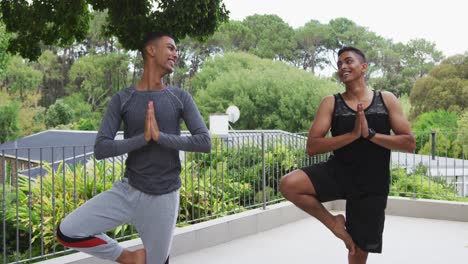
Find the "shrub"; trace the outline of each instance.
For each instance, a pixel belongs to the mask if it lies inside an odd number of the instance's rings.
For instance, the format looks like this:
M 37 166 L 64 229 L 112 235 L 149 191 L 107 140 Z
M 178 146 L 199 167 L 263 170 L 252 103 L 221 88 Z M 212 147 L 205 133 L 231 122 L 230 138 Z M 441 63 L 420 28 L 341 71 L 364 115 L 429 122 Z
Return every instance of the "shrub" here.
M 460 198 L 454 185 L 453 184 L 449 184 L 444 181 L 430 178 L 426 175 L 427 171 L 427 167 L 418 167 L 412 174 L 408 174 L 403 168 L 392 169 L 391 173 L 392 179 L 390 195 L 394 196 L 441 200 L 460 201 L 468 202 L 468 198 Z
M 72 108 L 67 104 L 65 103 L 60 99 L 54 103 L 54 104 L 49 107 L 46 113 L 45 118 L 45 123 L 47 127 L 55 127 L 59 125 L 64 125 L 68 124 L 73 121 L 74 116 L 74 112 Z

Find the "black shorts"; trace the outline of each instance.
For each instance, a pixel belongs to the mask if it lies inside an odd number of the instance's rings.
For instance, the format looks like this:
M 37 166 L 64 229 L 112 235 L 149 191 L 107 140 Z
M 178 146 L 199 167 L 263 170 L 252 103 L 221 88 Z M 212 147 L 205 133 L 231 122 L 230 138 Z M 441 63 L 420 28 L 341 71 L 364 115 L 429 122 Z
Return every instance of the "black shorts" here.
M 352 179 L 359 175 L 353 175 L 353 169 L 344 165 L 332 158 L 325 162 L 320 163 L 307 167 L 301 168 L 308 176 L 315 188 L 317 194 L 317 198 L 320 202 L 324 202 L 342 199 L 346 200 L 346 227 L 348 232 L 359 247 L 365 251 L 375 253 L 381 253 L 382 249 L 382 239 L 385 217 L 385 210 L 387 202 L 387 194 L 372 194 L 359 192 L 353 184 Z

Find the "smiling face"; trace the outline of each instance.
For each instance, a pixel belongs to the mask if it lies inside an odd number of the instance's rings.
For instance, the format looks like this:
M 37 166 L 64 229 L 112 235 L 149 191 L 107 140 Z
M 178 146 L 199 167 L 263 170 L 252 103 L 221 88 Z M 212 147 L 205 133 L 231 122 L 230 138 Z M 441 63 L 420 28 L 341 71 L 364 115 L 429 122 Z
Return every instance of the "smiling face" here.
M 167 36 L 163 36 L 149 43 L 146 47 L 146 54 L 147 58 L 151 58 L 157 69 L 161 70 L 163 75 L 169 74 L 173 72 L 176 63 L 178 58 L 177 49 L 174 39 Z
M 346 51 L 341 53 L 338 59 L 337 65 L 338 69 L 337 73 L 340 80 L 345 84 L 346 84 L 364 77 L 364 75 L 367 69 L 367 64 L 361 56 L 352 51 Z
M 174 70 L 175 64 L 178 58 L 177 50 L 174 39 L 169 37 L 165 36 L 160 38 L 160 39 L 156 41 L 156 66 L 164 70 L 166 74 L 171 74 Z

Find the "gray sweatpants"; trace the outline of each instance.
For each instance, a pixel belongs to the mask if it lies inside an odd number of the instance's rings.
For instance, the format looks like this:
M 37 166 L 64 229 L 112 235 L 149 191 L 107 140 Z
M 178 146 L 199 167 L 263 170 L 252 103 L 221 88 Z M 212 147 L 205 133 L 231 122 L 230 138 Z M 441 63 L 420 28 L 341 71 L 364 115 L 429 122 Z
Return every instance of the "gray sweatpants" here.
M 58 232 L 59 241 L 66 246 L 100 258 L 107 259 L 115 261 L 121 254 L 124 249 L 114 240 L 103 233 L 125 223 L 130 223 L 137 229 L 146 251 L 146 263 L 163 264 L 168 258 L 179 207 L 179 190 L 163 195 L 150 195 L 137 190 L 128 184 L 128 179 L 124 178 L 120 181 L 116 181 L 111 189 L 100 194 L 91 199 L 71 213 L 61 222 Z

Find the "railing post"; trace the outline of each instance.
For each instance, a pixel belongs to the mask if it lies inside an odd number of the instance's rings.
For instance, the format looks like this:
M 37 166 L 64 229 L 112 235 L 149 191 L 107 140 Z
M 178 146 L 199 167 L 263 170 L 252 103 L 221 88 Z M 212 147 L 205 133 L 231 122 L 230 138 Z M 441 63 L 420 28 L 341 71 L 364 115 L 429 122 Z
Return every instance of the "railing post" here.
M 436 131 L 432 130 L 434 131 L 431 131 L 431 150 L 432 160 L 435 160 L 435 147 L 436 149 L 435 143 L 435 139 Z
M 465 143 L 465 133 L 464 135 L 462 131 L 462 144 L 461 142 L 462 150 L 462 186 L 462 193 L 461 197 L 463 198 L 466 197 L 466 193 L 467 187 L 465 183 L 465 177 L 467 177 L 465 174 L 465 147 L 464 149 Z
M 264 211 L 266 208 L 266 180 L 265 161 L 265 137 L 264 132 L 261 133 L 262 151 L 262 192 L 262 204 Z
M 6 257 L 7 255 L 6 246 L 6 200 L 7 199 L 3 198 L 2 201 L 2 242 L 1 240 L 3 250 L 2 251 L 3 259 L 3 263 L 7 263 L 7 259 Z M 1 173 L 2 171 L 2 197 L 7 197 L 6 196 L 6 183 L 7 171 L 5 151 L 3 149 L 2 152 L 2 160 L 1 164 L 2 168 Z

